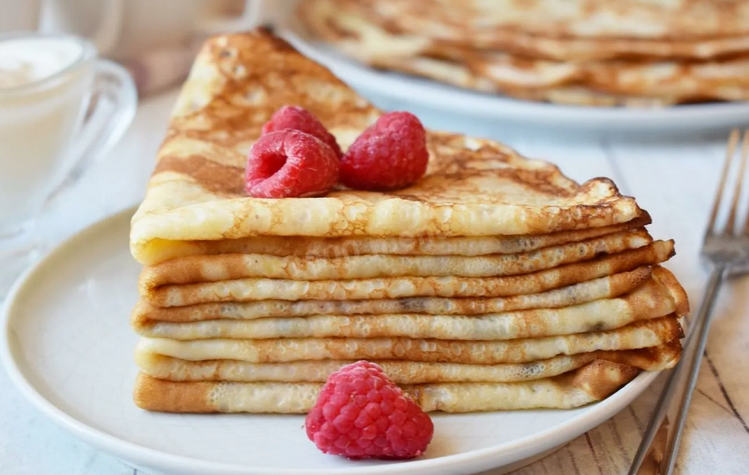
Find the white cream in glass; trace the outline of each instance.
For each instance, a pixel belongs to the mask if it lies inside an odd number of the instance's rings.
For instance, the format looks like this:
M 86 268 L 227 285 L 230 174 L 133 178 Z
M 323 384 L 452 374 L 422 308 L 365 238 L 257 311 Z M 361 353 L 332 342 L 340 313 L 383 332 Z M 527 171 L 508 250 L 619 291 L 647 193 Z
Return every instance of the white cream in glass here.
M 32 226 L 50 195 L 75 171 L 80 171 L 103 153 L 105 148 L 118 139 L 132 118 L 137 100 L 133 84 L 126 71 L 113 63 L 97 59 L 96 49 L 87 41 L 73 36 L 53 36 L 34 33 L 0 34 L 0 263 L 0 299 L 17 275 L 28 263 L 37 245 L 34 239 Z M 107 103 L 110 109 L 104 118 L 94 113 Z M 96 116 L 99 120 L 94 124 L 89 119 Z

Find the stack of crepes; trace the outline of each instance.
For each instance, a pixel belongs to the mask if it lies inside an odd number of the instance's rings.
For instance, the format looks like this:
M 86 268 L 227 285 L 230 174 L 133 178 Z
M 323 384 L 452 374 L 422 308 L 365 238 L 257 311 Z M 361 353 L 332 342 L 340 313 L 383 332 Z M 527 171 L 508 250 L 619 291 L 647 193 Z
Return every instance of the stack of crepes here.
M 577 185 L 549 163 L 524 158 L 502 144 L 448 133 L 427 132 L 430 158 L 428 172 L 415 186 L 392 192 L 334 191 L 321 198 L 252 199 L 243 193 L 243 169 L 248 151 L 272 113 L 288 103 L 301 106 L 315 114 L 337 138 L 344 150 L 381 113 L 323 68 L 264 30 L 209 39 L 198 57 L 176 105 L 145 199 L 132 221 L 131 246 L 134 257 L 145 265 L 139 283 L 141 299 L 133 313 L 132 326 L 142 336 L 135 355 L 141 371 L 135 387 L 135 402 L 144 409 L 178 412 L 264 412 L 299 413 L 310 410 L 326 377 L 344 364 L 363 359 L 376 362 L 427 411 L 460 412 L 530 408 L 570 408 L 602 400 L 643 371 L 670 368 L 680 359 L 682 330 L 677 318 L 687 312 L 686 296 L 673 275 L 659 265 L 674 254 L 673 241 L 654 241 L 644 227 L 651 219 L 630 197 L 621 196 L 611 180 L 599 178 Z
M 376 67 L 419 75 L 452 85 L 527 99 L 569 104 L 646 106 L 718 100 L 732 101 L 749 99 L 749 2 L 742 0 L 674 0 L 670 1 L 598 0 L 546 0 L 540 1 L 506 0 L 487 1 L 397 0 L 307 0 L 300 2 L 299 17 L 314 37 L 324 40 L 350 56 Z

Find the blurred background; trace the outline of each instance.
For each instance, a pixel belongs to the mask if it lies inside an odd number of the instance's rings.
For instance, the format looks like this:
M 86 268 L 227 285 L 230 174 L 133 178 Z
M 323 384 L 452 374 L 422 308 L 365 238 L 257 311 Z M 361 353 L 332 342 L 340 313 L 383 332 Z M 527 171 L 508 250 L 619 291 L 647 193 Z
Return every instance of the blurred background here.
M 0 31 L 27 29 L 78 34 L 95 42 L 101 54 L 124 64 L 131 71 L 142 97 L 182 82 L 200 43 L 208 36 L 270 25 L 302 51 L 387 108 L 402 100 L 433 111 L 447 111 L 512 127 L 516 125 L 550 126 L 578 133 L 668 133 L 690 131 L 724 130 L 749 121 L 749 2 L 738 0 L 633 0 L 622 2 L 587 0 L 524 2 L 509 0 L 485 1 L 401 0 L 1 0 L 0 5 Z
M 69 33 L 85 37 L 94 42 L 102 55 L 122 63 L 129 69 L 142 96 L 162 90 L 182 81 L 187 73 L 197 50 L 203 40 L 211 35 L 251 28 L 258 20 L 258 9 L 262 3 L 246 0 L 2 0 L 0 8 L 10 9 L 15 2 L 17 9 L 26 11 L 27 28 L 52 33 Z M 17 30 L 19 25 L 4 25 L 0 14 L 0 29 L 5 28 Z

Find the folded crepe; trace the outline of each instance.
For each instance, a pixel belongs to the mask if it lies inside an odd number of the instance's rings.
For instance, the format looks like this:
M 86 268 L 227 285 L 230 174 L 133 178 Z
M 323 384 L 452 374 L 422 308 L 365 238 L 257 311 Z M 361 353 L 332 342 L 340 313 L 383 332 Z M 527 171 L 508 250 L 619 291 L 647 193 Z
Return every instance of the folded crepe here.
M 322 238 L 295 236 L 258 236 L 226 240 L 172 241 L 162 247 L 152 243 L 148 260 L 142 263 L 150 265 L 181 257 L 223 254 L 259 254 L 275 256 L 296 256 L 336 258 L 367 255 L 452 256 L 476 256 L 496 254 L 518 254 L 553 246 L 582 241 L 641 227 L 651 223 L 650 217 L 644 209 L 640 217 L 623 224 L 547 234 L 515 236 L 484 236 L 441 238 L 432 236 L 409 237 L 373 237 L 355 236 L 340 238 Z
M 688 311 L 687 297 L 682 288 L 671 275 L 664 283 L 654 278 L 630 294 L 618 298 L 601 300 L 557 309 L 542 309 L 470 316 L 410 314 L 362 315 L 353 316 L 335 315 L 321 315 L 302 317 L 265 318 L 250 320 L 212 320 L 197 322 L 185 322 L 133 321 L 133 327 L 142 336 L 183 340 L 215 338 L 244 339 L 305 338 L 343 337 L 350 338 L 404 337 L 413 338 L 430 338 L 450 340 L 500 340 L 570 334 L 617 328 L 641 319 L 656 318 L 674 313 L 683 317 Z M 659 274 L 671 274 L 661 268 Z
M 668 2 L 629 2 L 621 4 L 608 0 L 550 0 L 531 2 L 468 0 L 460 3 L 429 0 L 334 0 L 338 12 L 352 12 L 386 26 L 389 31 L 453 45 L 482 49 L 506 51 L 525 56 L 576 62 L 595 60 L 641 58 L 709 59 L 734 56 L 749 50 L 749 6 L 741 0 L 714 1 L 710 0 L 695 0 Z M 315 10 L 330 1 L 309 0 L 300 3 L 301 20 L 316 20 Z
M 570 264 L 529 274 L 501 277 L 477 278 L 448 276 L 440 277 L 396 277 L 369 279 L 302 281 L 295 280 L 251 278 L 191 284 L 166 285 L 155 288 L 141 288 L 141 296 L 152 305 L 163 307 L 181 306 L 212 302 L 236 302 L 258 300 L 343 300 L 392 299 L 412 297 L 502 297 L 538 293 L 634 269 L 641 266 L 658 264 L 670 258 L 674 254 L 673 241 L 657 241 L 647 246 L 578 263 Z
M 426 412 L 441 411 L 450 413 L 547 408 L 574 408 L 604 399 L 635 377 L 639 370 L 629 365 L 599 359 L 573 371 L 554 377 L 529 381 L 504 383 L 442 383 L 402 386 L 406 393 Z M 322 387 L 322 383 L 288 383 L 268 382 L 252 383 L 230 382 L 175 382 L 153 378 L 141 373 L 137 378 L 134 393 L 134 401 L 140 408 L 156 411 L 188 413 L 306 413 L 312 408 Z
M 626 250 L 644 247 L 652 242 L 652 238 L 643 227 L 636 230 L 610 234 L 588 240 L 518 254 L 477 256 L 452 256 L 426 255 L 420 256 L 374 255 L 338 257 L 276 256 L 261 254 L 226 254 L 211 256 L 193 256 L 175 259 L 145 268 L 140 278 L 141 294 L 147 294 L 162 285 L 213 282 L 255 277 L 275 279 L 304 280 L 341 280 L 412 276 L 419 277 L 457 276 L 462 277 L 489 277 L 525 274 L 591 259 L 602 254 L 615 254 Z
M 427 297 L 349 301 L 345 300 L 307 300 L 293 301 L 273 300 L 198 304 L 180 307 L 156 307 L 142 300 L 137 303 L 131 315 L 132 324 L 136 329 L 156 321 L 169 322 L 190 322 L 221 319 L 250 320 L 271 317 L 301 317 L 313 315 L 374 315 L 408 313 L 435 315 L 475 315 L 532 309 L 561 308 L 597 300 L 617 297 L 633 290 L 650 279 L 654 272 L 664 276 L 671 276 L 670 272 L 658 266 L 654 268 L 640 267 L 632 271 L 620 273 L 541 293 L 494 298 L 449 298 Z
M 526 159 L 502 144 L 455 134 L 428 132 L 427 141 L 430 157 L 427 174 L 413 186 L 392 192 L 334 191 L 322 198 L 264 199 L 248 197 L 243 190 L 243 173 L 247 152 L 260 134 L 260 129 L 275 111 L 287 104 L 301 105 L 319 118 L 344 148 L 382 113 L 325 69 L 300 55 L 286 43 L 261 30 L 251 33 L 221 36 L 209 40 L 199 54 L 176 105 L 144 200 L 133 218 L 130 239 L 132 253 L 139 262 L 153 264 L 176 241 L 241 239 L 253 236 L 368 237 L 463 237 L 552 233 L 626 223 L 643 215 L 633 198 L 622 196 L 609 179 L 597 178 L 580 185 L 562 175 L 558 168 L 546 162 Z
M 612 330 L 534 338 L 498 341 L 494 340 L 467 341 L 459 340 L 417 339 L 393 337 L 369 338 L 283 338 L 258 340 L 250 339 L 207 339 L 183 341 L 163 338 L 142 337 L 138 344 L 138 351 L 147 351 L 175 358 L 192 361 L 229 359 L 257 363 L 336 359 L 348 360 L 371 359 L 394 359 L 414 361 L 483 364 L 518 363 L 547 359 L 559 355 L 569 355 L 601 350 L 609 351 L 634 349 L 662 345 L 682 336 L 681 326 L 674 315 L 664 317 L 637 321 L 626 326 Z
M 503 50 L 483 51 L 473 47 L 447 44 L 442 40 L 392 31 L 393 20 L 379 16 L 372 11 L 385 10 L 393 14 L 392 7 L 379 7 L 377 2 L 367 6 L 345 0 L 311 0 L 300 5 L 300 17 L 314 36 L 324 40 L 348 55 L 373 66 L 419 75 L 458 86 L 530 99 L 596 105 L 621 103 L 627 105 L 690 102 L 700 100 L 741 100 L 749 97 L 749 36 L 745 37 L 743 54 L 723 59 L 704 62 L 687 62 L 666 58 L 656 62 L 652 59 L 572 62 L 516 55 Z M 465 11 L 464 4 L 450 6 L 458 16 Z M 399 2 L 407 11 L 409 2 Z
M 399 384 L 416 384 L 456 382 L 514 382 L 548 378 L 574 370 L 600 359 L 630 366 L 647 371 L 657 371 L 673 367 L 678 361 L 682 349 L 678 339 L 664 345 L 631 350 L 601 351 L 559 356 L 533 362 L 509 364 L 470 364 L 383 360 L 373 361 L 381 366 L 390 379 Z M 142 372 L 154 378 L 172 381 L 225 381 L 248 382 L 325 382 L 328 376 L 353 360 L 298 361 L 283 363 L 250 363 L 231 359 L 196 361 L 190 361 L 166 356 L 139 349 L 136 353 L 136 363 Z

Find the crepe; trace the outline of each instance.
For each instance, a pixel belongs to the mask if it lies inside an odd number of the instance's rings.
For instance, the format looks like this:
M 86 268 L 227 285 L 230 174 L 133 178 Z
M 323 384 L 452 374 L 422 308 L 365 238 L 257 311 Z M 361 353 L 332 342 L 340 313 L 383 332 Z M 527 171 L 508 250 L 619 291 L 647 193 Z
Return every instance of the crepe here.
M 487 278 L 445 277 L 398 277 L 373 279 L 300 281 L 277 279 L 242 279 L 194 284 L 167 285 L 152 289 L 141 295 L 149 304 L 162 307 L 181 306 L 213 302 L 234 302 L 275 299 L 284 300 L 342 300 L 393 299 L 409 297 L 502 297 L 543 292 L 634 269 L 641 266 L 657 264 L 670 258 L 674 253 L 673 241 L 656 241 L 648 246 L 586 261 L 523 275 Z
M 563 104 L 596 105 L 622 105 L 640 107 L 706 101 L 735 101 L 749 99 L 749 54 L 710 63 L 687 63 L 676 61 L 644 62 L 621 61 L 606 63 L 582 63 L 573 65 L 519 57 L 501 53 L 481 54 L 465 53 L 458 59 L 425 56 L 407 57 L 396 56 L 367 57 L 364 47 L 360 44 L 355 48 L 347 48 L 358 52 L 355 57 L 373 66 L 421 76 L 456 86 L 491 93 L 500 93 L 519 98 L 545 101 Z
M 525 274 L 591 259 L 602 254 L 615 254 L 626 250 L 641 248 L 651 243 L 652 239 L 644 228 L 611 234 L 592 239 L 519 254 L 478 256 L 414 256 L 372 255 L 325 258 L 294 256 L 276 256 L 261 254 L 225 254 L 213 256 L 193 256 L 173 259 L 154 266 L 146 267 L 140 277 L 141 294 L 148 294 L 160 286 L 172 284 L 186 284 L 221 281 L 255 277 L 275 279 L 304 280 L 336 280 L 367 279 L 385 277 L 436 277 L 440 276 L 483 277 L 505 276 Z
M 747 53 L 726 59 L 700 63 L 669 60 L 640 60 L 592 61 L 572 63 L 514 55 L 504 51 L 478 51 L 471 47 L 460 47 L 413 35 L 392 33 L 386 29 L 388 24 L 378 25 L 377 17 L 362 11 L 361 5 L 351 3 L 346 0 L 312 0 L 303 4 L 301 17 L 314 35 L 325 40 L 348 55 L 374 66 L 423 76 L 461 87 L 531 99 L 584 104 L 625 103 L 631 105 L 687 102 L 699 100 L 739 100 L 749 98 L 749 57 Z M 455 5 L 451 8 L 459 14 L 464 9 Z
M 599 359 L 627 365 L 643 370 L 656 371 L 671 368 L 678 362 L 682 347 L 677 339 L 665 345 L 641 349 L 617 351 L 596 351 L 568 356 L 558 356 L 544 360 L 525 363 L 488 365 L 420 362 L 391 360 L 372 361 L 379 365 L 392 381 L 398 384 L 417 384 L 459 382 L 514 382 L 548 378 L 577 369 Z M 325 382 L 328 376 L 353 360 L 298 361 L 285 363 L 250 363 L 234 360 L 188 361 L 144 351 L 136 351 L 136 362 L 143 373 L 155 378 L 172 381 L 223 381 L 246 382 Z
M 150 321 L 145 322 L 133 321 L 134 328 L 142 336 L 183 340 L 215 338 L 244 339 L 305 338 L 343 337 L 356 338 L 399 337 L 456 340 L 500 340 L 569 334 L 612 329 L 643 319 L 660 317 L 674 313 L 683 317 L 688 311 L 687 297 L 680 285 L 672 278 L 662 283 L 654 278 L 630 294 L 614 299 L 599 300 L 583 304 L 555 309 L 530 310 L 474 316 L 405 314 L 342 316 L 338 315 L 322 315 L 303 317 L 264 318 L 252 320 L 216 320 L 182 323 Z
M 749 51 L 727 59 L 704 62 L 689 62 L 674 60 L 648 61 L 614 61 L 571 64 L 524 58 L 502 53 L 477 54 L 464 56 L 461 51 L 456 51 L 461 58 L 444 58 L 452 63 L 464 64 L 472 74 L 484 77 L 495 83 L 500 88 L 557 88 L 561 86 L 581 86 L 600 94 L 623 97 L 663 97 L 675 102 L 690 102 L 700 100 L 740 100 L 749 97 Z M 559 73 L 562 68 L 566 69 L 564 75 Z M 523 78 L 519 84 L 515 79 L 519 77 Z M 549 93 L 559 93 L 560 89 Z
M 390 1 L 368 0 L 336 0 L 334 6 L 339 11 L 354 11 L 383 25 L 390 31 L 472 48 L 505 51 L 526 56 L 573 61 L 584 61 L 623 58 L 665 58 L 708 59 L 735 55 L 749 50 L 749 32 L 746 27 L 749 16 L 749 6 L 741 0 L 714 1 L 708 0 L 679 0 L 668 2 L 628 2 L 617 6 L 609 0 L 588 0 L 525 2 L 506 0 L 495 2 L 470 1 L 457 3 L 425 0 L 402 0 Z M 313 18 L 317 0 L 309 0 L 300 3 L 301 19 Z
M 495 254 L 516 254 L 568 243 L 577 242 L 644 226 L 651 223 L 650 217 L 644 209 L 640 217 L 623 224 L 548 234 L 515 236 L 498 236 L 441 238 L 430 236 L 422 236 L 414 238 L 396 237 L 387 238 L 367 237 L 321 238 L 294 236 L 257 236 L 245 238 L 211 241 L 187 241 L 151 242 L 144 264 L 153 265 L 175 258 L 191 256 L 205 256 L 221 254 L 261 254 L 275 256 L 301 256 L 335 258 L 368 255 L 386 255 L 475 256 Z
M 178 100 L 144 200 L 132 220 L 130 240 L 132 255 L 141 262 L 153 262 L 154 253 L 162 254 L 171 241 L 219 240 L 244 238 L 257 235 L 327 237 L 363 236 L 376 237 L 452 237 L 539 234 L 622 224 L 643 215 L 635 200 L 621 195 L 610 180 L 598 178 L 579 185 L 562 175 L 558 168 L 546 162 L 526 159 L 499 143 L 452 134 L 430 132 L 426 135 L 430 158 L 426 176 L 410 187 L 393 192 L 333 191 L 324 197 L 273 200 L 247 197 L 243 189 L 243 173 L 247 152 L 259 135 L 262 124 L 283 105 L 294 104 L 305 107 L 323 122 L 344 148 L 381 113 L 322 67 L 299 54 L 284 42 L 261 30 L 250 33 L 220 36 L 208 40 L 198 56 Z
M 515 0 L 467 0 L 459 3 L 436 0 L 339 0 L 340 5 L 358 6 L 400 25 L 408 25 L 415 31 L 425 31 L 446 36 L 451 34 L 492 33 L 499 31 L 521 31 L 531 34 L 550 37 L 631 38 L 684 40 L 735 36 L 749 34 L 749 4 L 740 0 L 711 0 L 631 1 L 617 6 L 610 0 L 537 0 L 533 2 L 519 2 Z
M 137 303 L 132 313 L 131 320 L 134 327 L 147 325 L 154 321 L 173 322 L 189 322 L 220 319 L 249 320 L 270 317 L 300 317 L 312 315 L 351 315 L 366 314 L 373 315 L 405 313 L 472 315 L 541 308 L 560 308 L 601 299 L 617 297 L 635 289 L 651 278 L 651 268 L 642 267 L 628 272 L 624 272 L 541 293 L 498 298 L 438 298 L 434 297 L 348 301 L 344 300 L 336 301 L 286 301 L 276 300 L 198 304 L 182 307 L 161 308 L 153 306 L 142 300 Z M 670 274 L 667 270 L 657 267 L 653 270 Z
M 512 383 L 445 383 L 405 386 L 404 390 L 425 412 L 440 411 L 453 413 L 541 408 L 573 408 L 604 399 L 635 377 L 638 372 L 637 368 L 604 360 L 596 360 L 591 363 L 571 372 L 550 378 Z M 250 383 L 228 382 L 175 382 L 156 379 L 141 373 L 137 378 L 134 393 L 134 402 L 141 408 L 154 411 L 189 413 L 234 413 L 239 412 L 262 413 L 306 413 L 314 406 L 322 383 L 280 383 L 270 382 Z
M 603 106 L 607 107 L 620 106 L 637 108 L 660 107 L 698 99 L 695 97 L 687 98 L 672 94 L 656 96 L 623 95 L 594 90 L 585 86 L 573 84 L 536 88 L 511 86 L 497 81 L 481 72 L 471 69 L 468 65 L 437 58 L 423 57 L 402 58 L 398 57 L 391 57 L 383 62 L 378 62 L 378 67 L 423 77 L 457 87 L 476 90 L 480 92 L 505 95 L 520 99 L 581 106 Z M 707 90 L 711 96 L 726 100 L 733 98 L 749 97 L 749 90 L 733 86 L 729 88 L 716 88 Z
M 404 58 L 398 57 L 391 57 L 378 66 L 396 71 L 423 77 L 454 86 L 492 94 L 502 94 L 519 99 L 582 106 L 603 106 L 607 107 L 620 106 L 639 108 L 659 107 L 687 102 L 696 102 L 712 98 L 718 100 L 738 100 L 749 96 L 749 88 L 737 85 L 709 87 L 700 87 L 700 94 L 683 96 L 675 95 L 671 89 L 659 96 L 629 95 L 615 94 L 576 84 L 553 86 L 538 88 L 510 86 L 491 77 L 497 74 L 497 70 L 492 68 L 492 63 L 473 65 L 478 68 L 488 68 L 488 73 L 477 71 L 464 64 L 437 58 L 421 57 Z M 685 84 L 690 85 L 695 84 L 687 78 Z M 537 81 L 539 78 L 525 77 L 531 81 Z M 506 71 L 502 74 L 512 74 L 517 72 Z
M 214 339 L 183 341 L 161 338 L 142 337 L 138 345 L 138 351 L 145 351 L 190 361 L 229 359 L 257 363 L 335 359 L 343 360 L 374 359 L 395 359 L 412 361 L 481 364 L 519 363 L 551 358 L 560 355 L 569 355 L 600 350 L 610 351 L 643 348 L 665 344 L 681 336 L 681 327 L 674 315 L 660 318 L 637 321 L 627 326 L 611 330 L 556 336 L 499 341 L 472 341 L 400 338 L 396 337 L 370 338 L 284 338 L 260 340 Z

